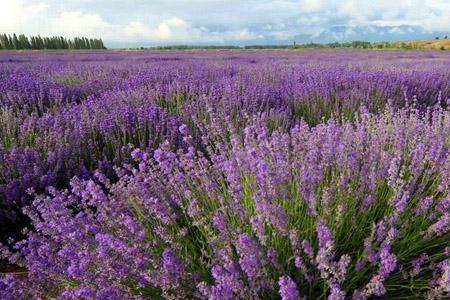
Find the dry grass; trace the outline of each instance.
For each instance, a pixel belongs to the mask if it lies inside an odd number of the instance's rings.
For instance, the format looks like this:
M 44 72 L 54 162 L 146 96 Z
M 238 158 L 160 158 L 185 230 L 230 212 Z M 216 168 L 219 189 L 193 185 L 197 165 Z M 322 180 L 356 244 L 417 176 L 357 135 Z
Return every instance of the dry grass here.
M 450 50 L 450 39 L 441 39 L 437 40 L 414 40 L 401 42 L 397 42 L 398 45 L 401 46 L 406 44 L 407 45 L 414 49 L 435 49 Z

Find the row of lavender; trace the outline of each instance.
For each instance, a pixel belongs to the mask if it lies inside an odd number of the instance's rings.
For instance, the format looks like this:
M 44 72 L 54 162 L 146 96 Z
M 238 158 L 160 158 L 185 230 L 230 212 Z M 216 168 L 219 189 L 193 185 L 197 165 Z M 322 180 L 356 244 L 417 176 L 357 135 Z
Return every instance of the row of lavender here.
M 450 165 L 450 114 L 446 109 L 446 99 L 450 97 L 450 59 L 438 52 L 365 52 L 361 51 L 285 52 L 225 52 L 143 53 L 104 52 L 84 54 L 39 53 L 2 55 L 0 74 L 1 125 L 0 130 L 0 194 L 4 235 L 14 234 L 11 225 L 30 224 L 23 241 L 3 250 L 5 259 L 28 270 L 26 279 L 10 274 L 0 279 L 0 299 L 49 297 L 73 299 L 150 298 L 179 299 L 196 298 L 219 299 L 319 299 L 365 299 L 375 296 L 440 298 L 449 293 Z

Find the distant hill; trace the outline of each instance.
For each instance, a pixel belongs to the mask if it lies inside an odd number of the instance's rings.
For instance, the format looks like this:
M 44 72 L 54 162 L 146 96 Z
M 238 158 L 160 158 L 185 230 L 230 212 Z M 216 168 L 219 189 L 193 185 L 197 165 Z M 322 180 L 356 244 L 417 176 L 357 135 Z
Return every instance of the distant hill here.
M 397 42 L 390 43 L 395 45 L 399 48 L 422 49 L 433 49 L 450 50 L 450 39 L 434 39 L 432 40 L 416 40 Z

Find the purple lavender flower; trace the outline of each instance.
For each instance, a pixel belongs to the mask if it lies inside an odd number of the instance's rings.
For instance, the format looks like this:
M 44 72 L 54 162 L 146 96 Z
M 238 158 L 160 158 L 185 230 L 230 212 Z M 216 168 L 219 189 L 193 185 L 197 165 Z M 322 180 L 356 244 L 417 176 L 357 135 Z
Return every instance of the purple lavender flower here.
M 279 287 L 279 293 L 282 299 L 285 300 L 296 300 L 300 299 L 299 291 L 298 290 L 297 286 L 293 280 L 288 276 L 281 276 L 278 281 Z
M 328 227 L 322 219 L 321 221 L 319 221 L 316 227 L 317 234 L 319 242 L 319 247 L 323 249 L 327 249 L 331 247 L 333 242 L 331 233 L 328 228 Z
M 250 281 L 256 281 L 261 274 L 262 276 L 262 269 L 265 263 L 262 252 L 257 243 L 249 236 L 245 234 L 241 234 L 238 238 L 236 242 L 236 246 L 237 252 L 239 256 L 239 263 L 242 269 L 245 273 Z
M 301 244 L 304 252 L 312 259 L 314 256 L 314 251 L 312 247 L 308 241 L 307 240 L 303 240 Z
M 380 265 L 378 273 L 382 278 L 386 278 L 388 277 L 390 273 L 394 271 L 397 265 L 397 260 L 396 256 L 391 253 L 390 250 L 390 246 L 387 242 L 382 248 L 380 251 Z
M 387 291 L 386 290 L 383 284 L 383 279 L 381 276 L 377 275 L 376 274 L 366 286 L 366 288 L 363 294 L 365 297 L 369 297 L 370 295 L 381 296 L 385 295 Z
M 450 96 L 450 61 L 446 53 L 381 51 L 367 55 L 366 51 L 351 49 L 344 51 L 235 51 L 46 53 L 3 51 L 0 55 L 0 239 L 4 243 L 9 235 L 16 237 L 0 246 L 2 259 L 26 271 L 26 277 L 0 273 L 0 299 L 41 299 L 50 297 L 68 299 L 135 299 L 152 298 L 175 299 L 265 299 L 277 294 L 284 299 L 298 299 L 302 291 L 310 298 L 327 297 L 331 299 L 389 297 L 390 287 L 406 297 L 446 298 L 449 293 L 448 239 L 450 199 L 450 113 L 446 101 Z M 412 288 L 404 274 L 421 283 Z
M 331 292 L 327 299 L 330 300 L 344 300 L 345 298 L 345 292 L 340 289 L 339 285 L 335 283 L 331 285 Z

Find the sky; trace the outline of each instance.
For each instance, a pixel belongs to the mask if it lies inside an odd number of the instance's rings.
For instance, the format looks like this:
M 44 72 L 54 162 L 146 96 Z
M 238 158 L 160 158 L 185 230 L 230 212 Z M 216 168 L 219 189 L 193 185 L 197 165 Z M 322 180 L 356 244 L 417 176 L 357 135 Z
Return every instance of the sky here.
M 312 42 L 339 42 L 355 40 L 384 41 L 442 37 L 450 34 L 450 0 L 249 0 L 112 0 L 0 0 L 0 33 L 22 33 L 28 35 L 40 34 L 44 36 L 62 35 L 68 37 L 80 36 L 93 37 L 102 37 L 107 47 L 147 46 L 181 44 L 206 45 L 286 44 Z

